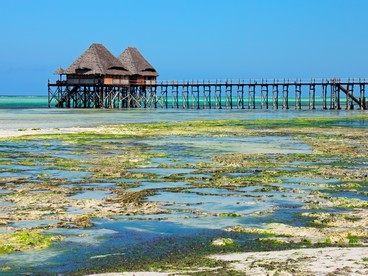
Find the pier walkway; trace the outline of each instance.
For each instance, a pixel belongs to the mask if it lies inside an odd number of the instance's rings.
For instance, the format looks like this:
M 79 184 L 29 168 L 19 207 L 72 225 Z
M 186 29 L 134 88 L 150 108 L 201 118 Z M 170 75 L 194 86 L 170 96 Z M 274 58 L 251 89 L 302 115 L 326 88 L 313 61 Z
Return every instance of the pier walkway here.
M 310 109 L 357 109 L 368 110 L 365 93 L 368 82 L 364 79 L 323 79 L 317 80 L 313 79 L 308 81 L 298 80 L 252 80 L 246 81 L 242 80 L 234 81 L 147 81 L 143 83 L 119 84 L 91 84 L 75 81 L 69 85 L 67 80 L 61 80 L 54 83 L 48 83 L 48 107 L 55 106 L 61 108 L 160 108 L 193 109 L 286 109 L 294 108 L 299 109 L 305 108 Z

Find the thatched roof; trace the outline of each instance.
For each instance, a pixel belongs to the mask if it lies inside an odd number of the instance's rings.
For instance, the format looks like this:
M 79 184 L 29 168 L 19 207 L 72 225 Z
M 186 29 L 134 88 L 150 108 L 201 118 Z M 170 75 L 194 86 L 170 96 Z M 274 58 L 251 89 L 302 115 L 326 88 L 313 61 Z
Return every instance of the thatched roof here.
M 142 55 L 138 50 L 137 48 L 132 47 L 128 47 L 118 58 L 123 65 L 134 75 L 151 76 L 157 76 L 159 75 L 155 69 Z
M 94 75 L 131 75 L 130 70 L 126 67 L 115 57 L 101 44 L 92 44 L 85 52 L 64 71 L 65 74 Z
M 65 70 L 61 67 L 60 67 L 52 74 L 57 75 L 61 75 L 65 74 Z

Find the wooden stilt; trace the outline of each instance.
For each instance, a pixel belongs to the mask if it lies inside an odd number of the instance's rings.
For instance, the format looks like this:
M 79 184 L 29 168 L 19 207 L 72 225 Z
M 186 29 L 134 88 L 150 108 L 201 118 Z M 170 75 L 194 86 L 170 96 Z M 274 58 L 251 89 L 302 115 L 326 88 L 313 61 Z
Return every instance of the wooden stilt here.
M 325 80 L 322 80 L 322 107 L 325 111 L 327 108 L 327 94 L 328 84 L 323 81 Z
M 309 86 L 309 109 L 310 109 L 314 110 L 315 108 L 315 93 L 316 95 L 315 81 L 310 80 L 312 81 L 311 82 Z
M 262 110 L 265 106 L 265 108 L 268 109 L 268 88 L 267 81 L 265 84 L 262 79 L 261 90 L 261 108 Z
M 360 84 L 360 109 L 363 110 L 364 110 L 365 106 L 365 84 L 361 83 Z
M 256 83 L 254 84 L 249 84 L 248 89 L 248 109 L 254 109 L 256 108 L 255 99 L 255 93 Z
M 301 109 L 301 97 L 302 91 L 301 84 L 297 82 L 295 84 L 295 108 L 298 109 L 296 110 Z
M 274 84 L 272 86 L 272 103 L 273 109 L 278 109 L 278 104 L 279 98 L 278 100 L 279 96 L 278 85 L 276 81 L 274 81 Z
M 238 110 L 239 108 L 243 109 L 245 108 L 244 105 L 244 83 L 240 81 L 239 82 L 237 85 L 237 106 Z
M 289 109 L 289 83 L 286 83 L 285 80 L 282 86 L 283 87 L 282 92 L 282 109 Z

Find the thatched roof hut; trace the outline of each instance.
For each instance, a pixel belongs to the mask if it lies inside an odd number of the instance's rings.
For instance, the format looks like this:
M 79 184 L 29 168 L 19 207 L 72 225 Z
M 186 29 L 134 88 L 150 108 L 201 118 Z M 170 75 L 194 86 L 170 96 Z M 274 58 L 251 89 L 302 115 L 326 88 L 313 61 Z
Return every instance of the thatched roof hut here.
M 144 58 L 136 48 L 130 47 L 128 48 L 117 58 L 108 51 L 106 47 L 101 44 L 93 44 L 79 57 L 65 70 L 59 68 L 54 74 L 62 75 L 66 75 L 66 83 L 72 85 L 93 85 L 97 84 L 114 85 L 143 84 L 151 84 L 155 82 L 158 74 L 151 64 Z
M 138 50 L 137 48 L 133 47 L 128 47 L 118 58 L 121 63 L 122 63 L 124 67 L 128 68 L 130 72 L 134 75 L 149 77 L 156 77 L 159 75 L 157 71 L 155 69 L 142 55 Z
M 92 44 L 84 53 L 67 68 L 64 72 L 67 75 L 113 75 L 126 76 L 131 75 L 131 72 L 114 56 L 101 44 Z
M 57 75 L 64 75 L 65 74 L 65 70 L 61 67 L 60 67 L 52 74 Z

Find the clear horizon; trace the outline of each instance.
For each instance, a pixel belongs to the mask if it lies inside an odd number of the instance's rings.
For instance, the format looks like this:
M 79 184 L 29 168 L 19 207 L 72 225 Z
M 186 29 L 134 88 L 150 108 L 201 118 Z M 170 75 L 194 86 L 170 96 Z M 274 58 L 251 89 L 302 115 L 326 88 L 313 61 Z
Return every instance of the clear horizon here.
M 47 79 L 55 80 L 53 73 L 59 66 L 66 68 L 93 43 L 102 43 L 117 57 L 127 46 L 136 46 L 160 74 L 158 80 L 183 80 L 289 78 L 331 78 L 368 77 L 366 48 L 368 21 L 368 2 L 363 0 L 325 0 L 293 1 L 289 0 L 271 1 L 264 0 L 202 1 L 187 0 L 167 1 L 152 1 L 142 0 L 138 7 L 135 1 L 106 1 L 103 6 L 99 1 L 74 1 L 66 0 L 61 3 L 53 1 L 39 0 L 30 1 L 14 0 L 0 2 L 0 27 L 3 39 L 0 48 L 0 80 L 2 84 L 0 95 L 7 96 L 27 95 L 47 96 Z

